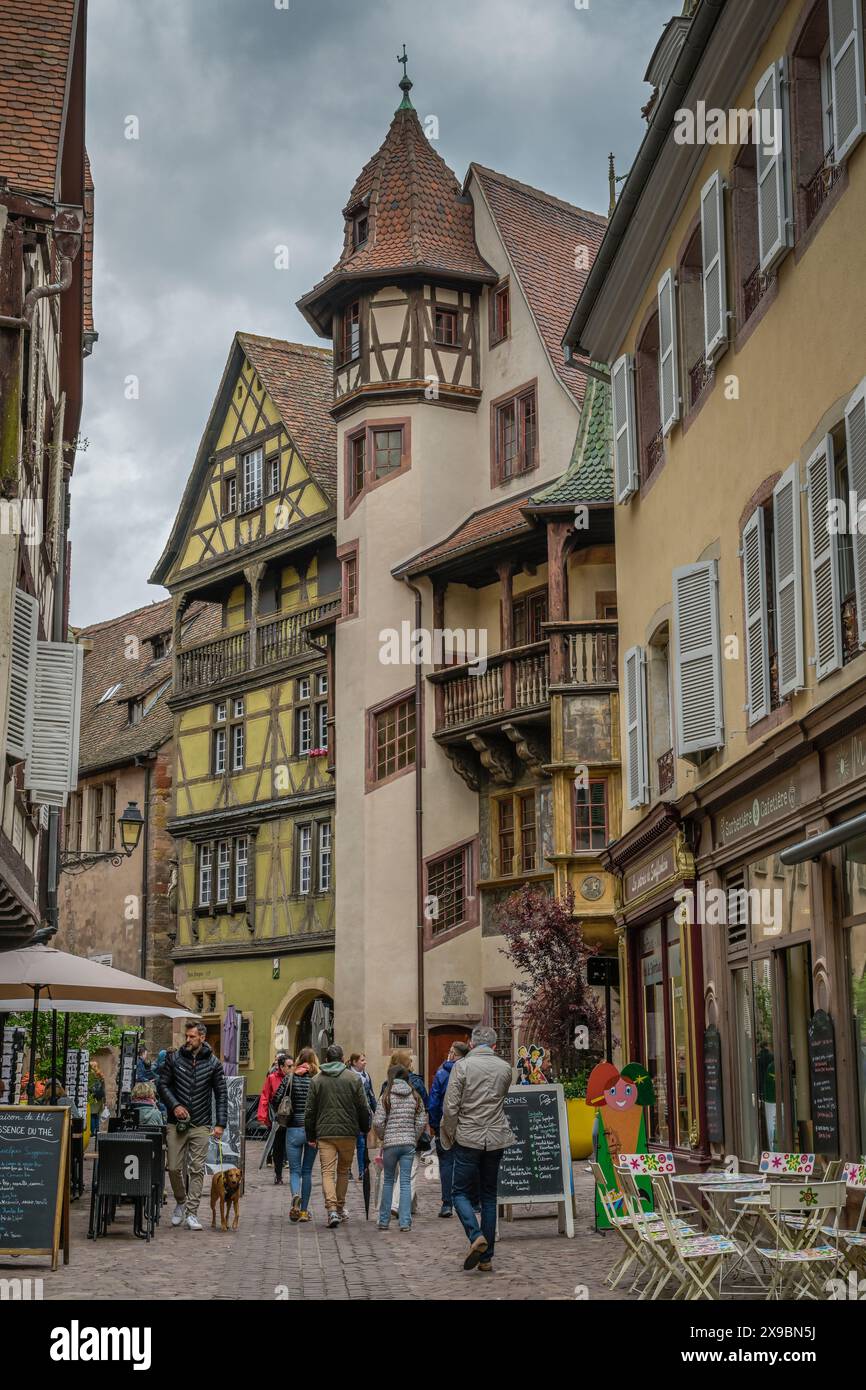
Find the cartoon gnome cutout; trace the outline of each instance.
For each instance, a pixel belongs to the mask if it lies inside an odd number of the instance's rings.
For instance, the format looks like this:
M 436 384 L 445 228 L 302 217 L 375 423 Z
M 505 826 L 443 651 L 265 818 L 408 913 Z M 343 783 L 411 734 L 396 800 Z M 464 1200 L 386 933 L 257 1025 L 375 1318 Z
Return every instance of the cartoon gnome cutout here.
M 611 1062 L 605 1061 L 596 1065 L 589 1075 L 586 1094 L 587 1104 L 597 1107 L 600 1126 L 598 1141 L 598 1162 L 603 1172 L 608 1190 L 620 1192 L 615 1202 L 616 1209 L 621 1212 L 623 1200 L 618 1179 L 619 1155 L 647 1153 L 647 1145 L 644 1107 L 656 1103 L 652 1079 L 645 1067 L 637 1063 L 629 1063 L 620 1070 Z M 597 1190 L 596 1195 L 596 1229 L 610 1229 L 610 1224 Z M 645 1208 L 652 1209 L 652 1189 L 648 1179 L 637 1179 L 638 1185 L 646 1194 Z

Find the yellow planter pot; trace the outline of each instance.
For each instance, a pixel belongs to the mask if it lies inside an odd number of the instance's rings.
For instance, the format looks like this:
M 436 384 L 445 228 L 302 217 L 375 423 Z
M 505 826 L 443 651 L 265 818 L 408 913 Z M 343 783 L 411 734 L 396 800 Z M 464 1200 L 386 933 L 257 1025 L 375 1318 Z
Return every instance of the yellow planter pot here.
M 592 1155 L 592 1131 L 596 1112 L 595 1108 L 588 1105 L 585 1099 L 570 1099 L 566 1102 L 571 1154 L 572 1160 L 584 1159 Z

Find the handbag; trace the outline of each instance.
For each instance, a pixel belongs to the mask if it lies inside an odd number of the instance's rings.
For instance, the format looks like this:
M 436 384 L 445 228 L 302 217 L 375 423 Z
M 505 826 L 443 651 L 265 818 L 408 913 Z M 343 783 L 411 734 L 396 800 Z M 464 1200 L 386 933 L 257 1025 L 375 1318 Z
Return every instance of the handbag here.
M 293 1112 L 293 1107 L 291 1093 L 291 1076 L 280 1087 L 277 1095 L 281 1095 L 275 1111 L 275 1121 L 280 1127 L 285 1128 L 289 1126 Z
M 429 1152 L 432 1148 L 432 1141 L 428 1132 L 424 1131 L 419 1137 L 416 1143 L 416 1153 L 420 1154 Z

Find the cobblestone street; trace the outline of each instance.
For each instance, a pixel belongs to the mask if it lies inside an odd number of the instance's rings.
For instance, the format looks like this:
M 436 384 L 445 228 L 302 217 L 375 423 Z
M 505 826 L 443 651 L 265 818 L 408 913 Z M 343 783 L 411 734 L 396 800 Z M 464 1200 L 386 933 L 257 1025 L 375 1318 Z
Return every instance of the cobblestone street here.
M 529 1208 L 515 1208 L 515 1220 L 502 1222 L 493 1275 L 461 1270 L 467 1246 L 458 1219 L 439 1220 L 439 1182 L 418 1181 L 418 1210 L 411 1235 L 400 1234 L 395 1221 L 387 1233 L 377 1231 L 374 1211 L 365 1222 L 360 1183 L 351 1182 L 348 1203 L 351 1219 L 335 1232 L 326 1229 L 317 1169 L 311 1223 L 294 1225 L 288 1219 L 290 1188 L 273 1186 L 272 1169 L 258 1170 L 260 1147 L 252 1142 L 247 1148 L 247 1184 L 238 1233 L 211 1230 L 207 1183 L 199 1215 L 206 1229 L 200 1234 L 170 1227 L 171 1204 L 166 1204 L 156 1238 L 149 1244 L 133 1238 L 131 1209 L 121 1209 L 106 1238 L 87 1240 L 88 1194 L 73 1205 L 71 1264 L 43 1274 L 45 1299 L 154 1299 L 199 1298 L 229 1300 L 316 1299 L 448 1299 L 511 1300 L 524 1298 L 558 1300 L 575 1299 L 575 1286 L 584 1285 L 591 1300 L 613 1297 L 601 1283 L 615 1256 L 612 1238 L 592 1232 L 591 1178 L 576 1164 L 577 1217 L 575 1239 L 557 1236 L 555 1215 L 532 1216 Z M 14 1260 L 0 1264 L 1 1275 L 38 1275 L 37 1263 Z M 89 1189 L 90 1159 L 86 1160 L 86 1177 Z

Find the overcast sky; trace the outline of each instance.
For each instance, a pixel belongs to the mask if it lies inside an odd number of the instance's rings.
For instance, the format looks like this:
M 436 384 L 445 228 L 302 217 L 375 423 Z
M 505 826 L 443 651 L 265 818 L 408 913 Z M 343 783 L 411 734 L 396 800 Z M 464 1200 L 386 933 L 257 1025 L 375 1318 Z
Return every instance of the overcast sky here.
M 642 74 L 665 21 L 682 6 L 674 0 L 560 0 L 89 0 L 87 140 L 96 186 L 94 312 L 99 339 L 86 366 L 83 434 L 89 446 L 77 459 L 72 488 L 72 623 L 93 624 L 166 595 L 146 581 L 164 545 L 236 330 L 316 342 L 294 302 L 329 270 L 341 250 L 343 208 L 357 173 L 382 142 L 399 99 L 397 54 L 406 42 L 416 111 L 439 118 L 439 152 L 461 179 L 473 159 L 592 210 L 607 212 L 607 151 L 625 173 L 645 128 L 639 110 L 650 94 Z M 275 246 L 289 246 L 290 268 L 275 269 Z

